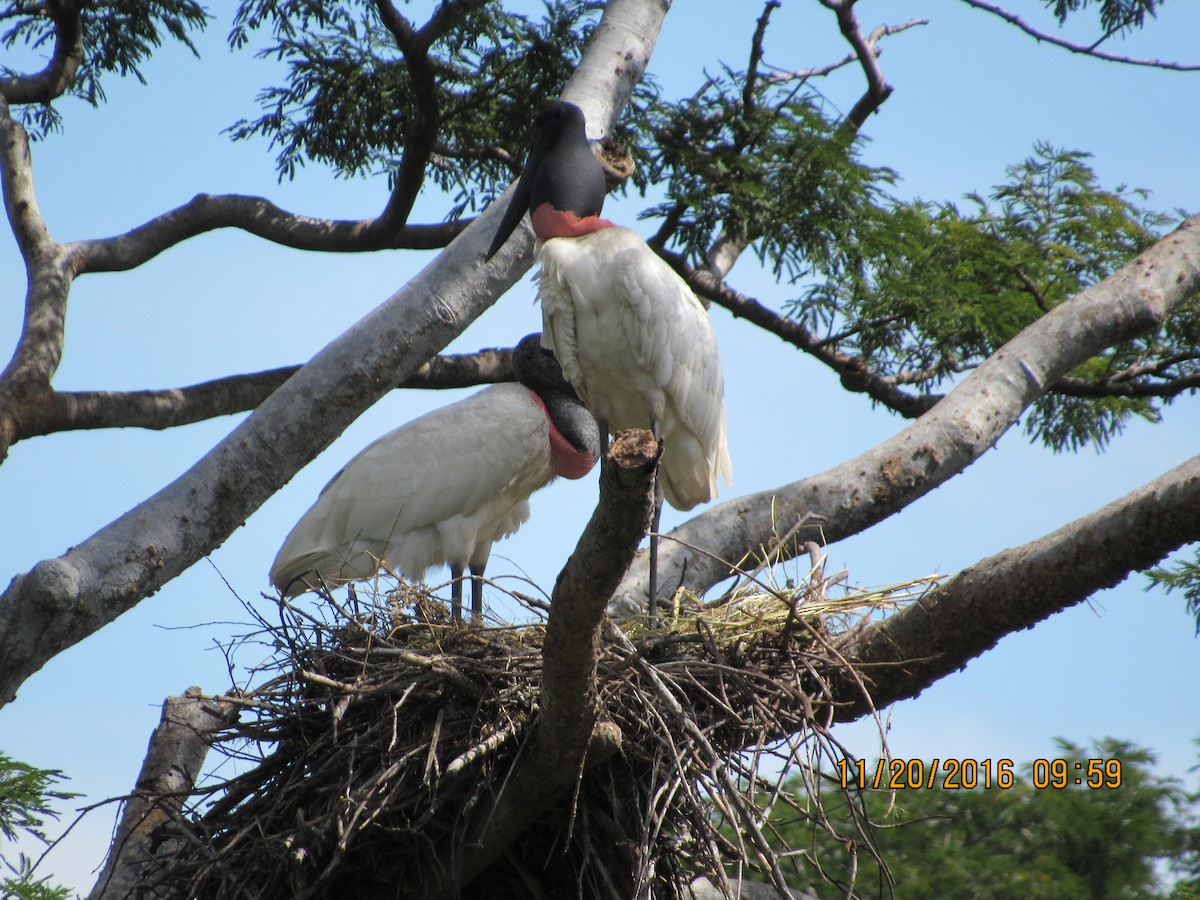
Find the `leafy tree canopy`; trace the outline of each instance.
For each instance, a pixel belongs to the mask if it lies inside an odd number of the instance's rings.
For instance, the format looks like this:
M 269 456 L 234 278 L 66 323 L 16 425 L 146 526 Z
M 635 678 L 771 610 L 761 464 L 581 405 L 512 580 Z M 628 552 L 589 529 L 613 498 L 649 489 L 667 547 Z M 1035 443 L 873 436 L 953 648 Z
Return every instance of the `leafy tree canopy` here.
M 1035 788 L 1052 777 L 1044 766 L 1035 781 L 1032 761 L 1017 768 L 1012 786 L 946 791 L 940 779 L 933 789 L 862 792 L 862 809 L 873 823 L 876 848 L 895 885 L 891 888 L 882 867 L 862 848 L 835 840 L 806 821 L 787 821 L 777 812 L 774 822 L 780 844 L 804 854 L 791 856 L 798 885 L 806 882 L 818 897 L 842 897 L 854 871 L 855 888 L 862 896 L 929 897 L 984 898 L 1045 898 L 1051 900 L 1182 896 L 1200 867 L 1200 795 L 1187 793 L 1179 779 L 1154 773 L 1155 754 L 1128 742 L 1107 738 L 1085 746 L 1058 738 L 1058 759 L 1066 762 L 1067 786 Z M 1089 760 L 1121 761 L 1121 786 L 1093 788 L 1074 784 L 1075 776 L 1086 772 Z M 844 830 L 850 822 L 844 796 L 825 806 L 825 813 Z M 1182 880 L 1179 887 L 1166 888 L 1157 878 L 1163 867 Z M 833 880 L 829 885 L 815 875 L 817 865 Z

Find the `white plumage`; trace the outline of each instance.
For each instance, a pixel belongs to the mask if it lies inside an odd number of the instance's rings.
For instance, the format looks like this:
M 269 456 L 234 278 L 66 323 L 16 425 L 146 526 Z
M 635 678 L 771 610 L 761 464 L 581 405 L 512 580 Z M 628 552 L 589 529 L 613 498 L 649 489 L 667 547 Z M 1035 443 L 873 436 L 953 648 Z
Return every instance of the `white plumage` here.
M 376 440 L 351 460 L 324 488 L 318 499 L 287 536 L 271 569 L 271 581 L 291 596 L 318 584 L 317 575 L 330 586 L 373 577 L 382 560 L 412 580 L 420 580 L 431 567 L 447 564 L 456 572 L 484 570 L 493 543 L 515 532 L 529 516 L 528 496 L 554 479 L 546 416 L 528 389 L 519 384 L 499 384 L 407 423 Z
M 472 613 L 477 622 L 483 614 L 482 576 L 493 542 L 514 533 L 529 515 L 528 497 L 555 477 L 580 478 L 594 467 L 601 447 L 597 424 L 565 379 L 551 353 L 539 346 L 539 333 L 524 337 L 513 350 L 513 370 L 521 383 L 497 385 L 417 419 L 376 440 L 354 458 L 331 481 L 286 538 L 270 571 L 271 581 L 288 597 L 324 584 L 331 586 L 372 577 L 386 565 L 417 581 L 433 566 L 449 564 L 453 579 L 453 618 L 461 619 L 462 575 L 468 567 L 472 575 Z
M 660 472 L 664 498 L 676 509 L 687 510 L 716 496 L 718 476 L 730 485 L 732 466 L 727 447 L 723 395 L 723 377 L 714 330 L 707 313 L 683 280 L 632 230 L 622 227 L 605 227 L 583 236 L 552 238 L 539 245 L 539 294 L 543 315 L 543 345 L 554 351 L 564 374 L 593 413 L 612 433 L 629 428 L 650 428 L 653 419 L 665 444 Z

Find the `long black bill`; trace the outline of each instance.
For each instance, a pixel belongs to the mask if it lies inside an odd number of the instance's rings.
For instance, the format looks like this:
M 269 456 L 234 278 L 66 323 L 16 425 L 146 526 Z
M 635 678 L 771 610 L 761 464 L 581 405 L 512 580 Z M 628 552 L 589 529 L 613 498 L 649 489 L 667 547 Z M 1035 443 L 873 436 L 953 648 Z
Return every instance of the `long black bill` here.
M 537 170 L 547 150 L 540 134 L 536 138 L 525 166 L 513 192 L 504 216 L 485 258 L 489 261 L 506 242 L 529 209 L 532 187 Z

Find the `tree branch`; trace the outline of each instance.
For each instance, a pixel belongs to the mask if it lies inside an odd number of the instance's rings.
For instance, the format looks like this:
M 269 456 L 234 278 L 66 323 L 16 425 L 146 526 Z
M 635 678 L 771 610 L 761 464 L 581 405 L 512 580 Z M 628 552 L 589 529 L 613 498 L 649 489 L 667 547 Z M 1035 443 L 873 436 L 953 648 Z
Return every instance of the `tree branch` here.
M 1103 589 L 1121 583 L 1131 572 L 1145 570 L 1182 545 L 1200 539 L 1200 455 L 1099 510 L 1031 543 L 1001 552 L 966 569 L 902 611 L 862 630 L 844 641 L 840 651 L 869 684 L 872 705 L 876 710 L 898 700 L 913 697 L 937 680 L 956 671 L 992 647 L 1005 635 L 1027 628 Z M 833 697 L 848 704 L 835 708 L 834 719 L 848 722 L 870 711 L 859 684 L 835 674 L 831 679 Z
M 1162 382 L 1126 381 L 1113 377 L 1095 381 L 1065 376 L 1054 384 L 1053 391 L 1064 395 L 1093 398 L 1118 397 L 1143 398 L 1172 398 L 1186 392 L 1200 389 L 1200 372 L 1188 375 L 1176 377 Z
M 851 45 L 863 69 L 867 82 L 867 90 L 847 115 L 846 122 L 853 131 L 858 131 L 870 115 L 878 110 L 894 90 L 885 80 L 875 47 L 863 33 L 854 9 L 856 0 L 819 0 L 823 5 L 835 12 L 841 34 Z
M 0 78 L 0 96 L 12 104 L 46 103 L 62 95 L 73 84 L 79 67 L 83 59 L 82 30 L 78 0 L 47 0 L 46 9 L 55 26 L 55 39 L 53 52 L 45 68 L 36 74 Z
M 428 55 L 429 48 L 439 33 L 432 18 L 418 34 L 390 0 L 375 0 L 382 21 L 392 35 L 403 57 L 413 89 L 412 115 L 404 134 L 404 147 L 393 191 L 381 217 L 387 230 L 401 226 L 406 222 L 425 179 L 425 172 L 438 136 L 441 117 L 434 66 Z M 441 11 L 454 4 L 447 0 L 441 5 Z M 445 21 L 443 15 L 435 21 Z
M 16 439 L 65 431 L 121 427 L 135 427 L 160 430 L 254 409 L 302 367 L 294 365 L 260 372 L 227 377 L 181 388 L 123 392 L 98 391 L 80 392 L 49 392 L 37 400 L 35 409 L 25 410 L 21 416 L 23 431 Z M 454 389 L 513 380 L 510 349 L 484 349 L 475 353 L 434 357 L 397 385 L 395 389 Z
M 599 721 L 601 714 L 597 692 L 597 667 L 600 654 L 600 636 L 608 599 L 628 567 L 648 527 L 653 507 L 653 478 L 660 451 L 648 431 L 630 431 L 617 436 L 601 469 L 599 504 L 555 583 L 543 647 L 543 677 L 539 701 L 539 716 L 528 747 L 516 760 L 494 801 L 478 812 L 460 848 L 450 848 L 441 868 L 445 874 L 442 883 L 431 885 L 426 897 L 450 897 L 494 862 L 535 820 L 570 789 L 584 769 L 605 760 L 620 748 L 621 732 L 616 725 Z
M 997 5 L 981 0 L 961 0 L 968 5 L 994 15 L 1015 26 L 1039 42 L 1044 41 L 1072 52 L 1107 61 L 1137 66 L 1152 67 L 1180 71 L 1200 71 L 1200 65 L 1191 65 L 1168 61 L 1135 58 L 1112 54 L 1097 50 L 1098 41 L 1091 45 L 1076 44 L 1041 31 L 1029 25 L 1019 17 Z
M 408 225 L 393 227 L 383 218 L 356 220 L 326 220 L 286 212 L 265 198 L 248 196 L 199 194 L 187 203 L 121 235 L 108 238 L 79 241 L 66 245 L 75 273 L 124 271 L 139 266 L 170 247 L 203 233 L 223 227 L 234 227 L 281 245 L 298 249 L 331 252 L 363 252 L 387 249 L 439 249 L 445 247 L 475 220 L 469 219 L 435 225 Z
M 715 278 L 712 271 L 717 265 L 704 269 L 693 269 L 678 255 L 663 252 L 662 256 L 673 265 L 697 295 L 727 309 L 736 317 L 743 318 L 813 356 L 839 374 L 842 384 L 847 390 L 866 394 L 876 401 L 909 418 L 916 418 L 929 410 L 941 399 L 941 395 L 915 395 L 901 390 L 894 379 L 872 373 L 860 357 L 856 357 L 829 346 L 827 342 L 817 338 L 797 322 L 779 314 L 757 301 L 734 290 Z M 721 262 L 727 262 L 725 254 L 715 257 Z
M 851 53 L 836 62 L 817 67 L 789 71 L 776 68 L 775 73 L 764 77 L 761 80 L 764 86 L 826 76 L 859 60 L 857 53 Z M 929 24 L 929 19 L 913 19 L 898 25 L 882 25 L 875 27 L 867 38 L 867 43 L 876 58 L 883 52 L 877 45 L 881 38 L 906 31 L 911 28 Z
M 781 487 L 725 502 L 677 527 L 660 545 L 659 578 L 667 597 L 678 584 L 700 592 L 730 576 L 729 563 L 774 546 L 797 522 L 796 545 L 779 549 L 786 558 L 798 554 L 808 539 L 831 543 L 862 531 L 908 505 L 962 470 L 995 444 L 1026 408 L 1069 371 L 1106 347 L 1159 327 L 1171 310 L 1200 292 L 1200 216 L 1193 216 L 1131 263 L 1034 322 L 985 361 L 939 403 L 902 432 L 873 449 L 830 470 Z M 615 614 L 626 615 L 642 610 L 647 593 L 647 565 L 642 554 L 623 581 L 610 607 Z
M 168 697 L 164 703 L 160 722 L 152 736 L 135 789 L 127 800 L 104 868 L 87 900 L 117 900 L 140 895 L 137 889 L 141 878 L 155 862 L 170 854 L 162 851 L 164 828 L 180 815 L 184 801 L 193 789 L 210 746 L 218 731 L 237 719 L 238 709 L 234 703 L 205 700 L 199 688 L 191 687 L 181 696 Z
M 362 411 L 446 345 L 519 279 L 530 263 L 532 241 L 529 229 L 520 229 L 489 264 L 482 261 L 505 204 L 495 203 L 399 292 L 325 348 L 180 478 L 57 558 L 45 560 L 15 578 L 0 596 L 0 705 L 12 700 L 23 681 L 51 658 L 131 608 L 223 542 L 257 508 L 334 439 Z M 610 129 L 624 107 L 650 56 L 666 9 L 637 0 L 611 0 L 563 97 L 580 105 L 597 127 Z
M 22 431 L 21 411 L 38 395 L 46 391 L 62 357 L 67 299 L 72 278 L 64 250 L 50 235 L 37 203 L 27 133 L 11 116 L 7 102 L 0 96 L 0 189 L 3 193 L 5 209 L 26 269 L 27 285 L 22 330 L 12 357 L 0 376 L 0 462 L 6 457 L 8 449 Z

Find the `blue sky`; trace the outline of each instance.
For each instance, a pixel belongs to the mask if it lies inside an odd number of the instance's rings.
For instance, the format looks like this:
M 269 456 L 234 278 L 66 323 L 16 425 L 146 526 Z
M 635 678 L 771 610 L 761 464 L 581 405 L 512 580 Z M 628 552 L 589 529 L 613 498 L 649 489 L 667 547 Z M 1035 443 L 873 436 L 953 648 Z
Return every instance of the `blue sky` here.
M 1091 151 L 1102 182 L 1148 188 L 1155 208 L 1200 210 L 1195 106 L 1200 76 L 1106 65 L 1035 43 L 1008 26 L 958 3 L 864 0 L 857 9 L 865 27 L 928 16 L 930 24 L 887 39 L 881 63 L 896 93 L 867 125 L 867 161 L 898 170 L 901 195 L 950 200 L 996 185 L 1039 139 Z M 17 702 L 0 711 L 0 748 L 22 760 L 66 771 L 82 807 L 131 788 L 164 697 L 194 684 L 216 693 L 230 684 L 219 642 L 248 628 L 242 604 L 267 588 L 266 571 L 283 537 L 335 470 L 374 436 L 468 392 L 402 392 L 383 399 L 215 552 L 120 620 L 57 658 L 24 685 Z M 87 276 L 72 291 L 60 390 L 166 387 L 302 361 L 399 288 L 428 258 L 428 254 L 308 255 L 229 230 L 191 240 L 130 273 Z M 1200 724 L 1190 697 L 1200 671 L 1200 648 L 1180 598 L 1145 592 L 1135 579 L 1013 637 L 960 672 L 890 711 L 889 744 L 896 757 L 1029 758 L 1055 756 L 1055 735 L 1081 742 L 1112 735 L 1158 752 L 1161 771 L 1182 775 L 1195 763 Z M 341 181 L 312 166 L 279 185 L 265 143 L 231 144 L 220 130 L 254 111 L 256 91 L 273 78 L 271 65 L 222 48 L 229 21 L 217 20 L 201 42 L 203 61 L 172 47 L 145 68 L 150 85 L 109 81 L 105 107 L 65 103 L 66 133 L 34 145 L 35 176 L 42 213 L 59 241 L 122 233 L 200 192 L 260 194 L 297 213 L 354 218 L 377 214 L 386 198 L 383 180 Z M 876 585 L 959 568 L 1059 527 L 1182 462 L 1200 447 L 1198 400 L 1188 397 L 1166 410 L 1164 425 L 1136 423 L 1103 454 L 1052 455 L 1014 429 L 963 475 L 869 532 L 828 548 L 831 568 L 847 568 L 854 584 Z M 174 478 L 233 427 L 230 417 L 161 433 L 126 430 L 64 434 L 20 442 L 0 469 L 0 509 L 5 510 L 0 575 L 5 580 L 78 542 Z M 764 333 L 713 310 L 725 368 L 735 485 L 724 497 L 769 488 L 837 464 L 903 428 L 903 422 L 842 391 L 835 376 Z M 651 69 L 667 91 L 691 93 L 719 59 L 743 68 L 752 17 L 732 4 L 681 0 L 669 14 Z M 532 521 L 494 551 L 489 575 L 522 576 L 549 587 L 595 502 L 595 477 L 556 485 L 534 497 Z M 809 0 L 776 11 L 766 59 L 787 69 L 818 65 L 845 55 L 831 13 Z M 49 858 L 44 872 L 86 891 L 107 846 L 113 808 L 88 815 Z M 1169 3 L 1145 34 L 1114 42 L 1112 50 L 1194 62 L 1200 10 L 1195 4 Z M 508 345 L 540 325 L 528 278 L 471 327 L 450 349 Z M 0 241 L 0 339 L 6 358 L 19 330 L 24 271 L 10 239 Z M 747 257 L 732 270 L 732 284 L 778 309 L 796 290 L 774 282 Z M 851 67 L 820 85 L 841 109 L 850 109 L 863 84 Z M 839 737 L 862 756 L 875 754 L 873 725 L 841 728 Z M 606 207 L 609 218 L 650 231 L 635 219 L 645 202 L 634 196 Z M 445 203 L 427 195 L 413 220 L 438 221 Z M 1034 19 L 1038 3 L 1011 4 Z M 668 508 L 664 529 L 685 518 Z

